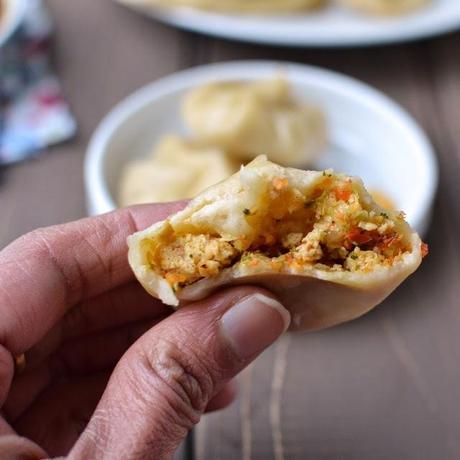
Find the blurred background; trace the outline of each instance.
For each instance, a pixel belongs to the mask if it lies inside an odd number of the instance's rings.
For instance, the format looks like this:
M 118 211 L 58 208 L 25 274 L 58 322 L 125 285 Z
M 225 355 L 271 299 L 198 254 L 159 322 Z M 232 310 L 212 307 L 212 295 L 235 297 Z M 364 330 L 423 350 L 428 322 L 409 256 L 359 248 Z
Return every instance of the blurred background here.
M 431 254 L 419 271 L 373 312 L 355 322 L 320 333 L 287 335 L 242 375 L 238 401 L 223 412 L 205 416 L 195 431 L 193 454 L 196 459 L 323 459 L 459 458 L 460 394 L 460 212 L 457 202 L 460 192 L 460 34 L 450 24 L 448 34 L 407 43 L 341 48 L 252 44 L 206 36 L 171 27 L 109 0 L 47 1 L 30 1 L 34 19 L 1 43 L 0 200 L 0 248 L 31 229 L 77 219 L 88 214 L 83 177 L 84 156 L 93 132 L 113 106 L 144 85 L 178 71 L 203 64 L 246 59 L 281 60 L 308 64 L 344 73 L 375 87 L 399 103 L 421 126 L 433 145 L 440 171 L 439 187 L 433 209 L 432 225 L 426 235 Z

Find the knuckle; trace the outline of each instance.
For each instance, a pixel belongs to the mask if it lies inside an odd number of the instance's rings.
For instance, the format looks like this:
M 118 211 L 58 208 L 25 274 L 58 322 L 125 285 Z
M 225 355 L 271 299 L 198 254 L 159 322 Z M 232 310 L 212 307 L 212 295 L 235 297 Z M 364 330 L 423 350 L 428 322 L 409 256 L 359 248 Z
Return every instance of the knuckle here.
M 168 413 L 174 417 L 177 424 L 181 425 L 185 423 L 186 428 L 190 428 L 197 423 L 209 400 L 213 393 L 215 385 L 210 372 L 200 357 L 189 348 L 185 354 L 183 349 L 174 343 L 167 340 L 160 340 L 152 350 L 143 355 L 142 364 L 149 379 L 161 396 L 163 401 L 168 407 Z

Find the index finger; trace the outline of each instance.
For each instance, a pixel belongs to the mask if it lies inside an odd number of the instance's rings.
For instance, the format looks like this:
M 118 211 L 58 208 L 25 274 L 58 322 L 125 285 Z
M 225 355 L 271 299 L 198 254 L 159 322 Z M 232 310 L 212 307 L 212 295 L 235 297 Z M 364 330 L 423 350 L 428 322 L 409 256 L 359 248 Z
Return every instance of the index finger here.
M 0 252 L 0 344 L 6 347 L 14 355 L 21 354 L 38 341 L 65 313 L 67 309 L 84 300 L 91 298 L 126 282 L 133 278 L 126 256 L 127 251 L 126 240 L 127 236 L 152 224 L 183 208 L 184 202 L 145 205 L 122 209 L 108 214 L 51 227 L 36 230 L 18 239 Z

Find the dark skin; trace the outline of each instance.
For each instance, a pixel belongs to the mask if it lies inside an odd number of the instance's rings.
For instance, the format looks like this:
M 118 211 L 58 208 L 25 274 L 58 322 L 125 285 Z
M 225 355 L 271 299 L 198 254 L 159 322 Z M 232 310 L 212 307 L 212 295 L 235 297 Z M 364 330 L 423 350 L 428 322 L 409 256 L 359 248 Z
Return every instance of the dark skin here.
M 236 356 L 216 330 L 216 324 L 230 306 L 257 290 L 253 288 L 237 288 L 173 313 L 171 309 L 147 294 L 134 279 L 126 258 L 126 237 L 183 208 L 183 203 L 140 206 L 97 217 L 36 231 L 19 239 L 0 252 L 0 418 L 0 456 L 22 455 L 26 458 L 67 455 L 71 458 L 105 458 L 107 452 L 123 452 L 123 458 L 169 458 L 202 412 L 223 408 L 232 401 L 236 390 L 230 380 L 257 355 L 242 359 Z M 24 354 L 26 365 L 22 371 L 15 363 L 15 359 Z M 141 423 L 131 435 L 129 431 L 137 415 Z M 200 333 L 190 337 L 190 330 L 197 331 L 199 323 Z M 163 419 L 169 422 L 165 433 Z M 277 326 L 277 335 L 283 331 Z

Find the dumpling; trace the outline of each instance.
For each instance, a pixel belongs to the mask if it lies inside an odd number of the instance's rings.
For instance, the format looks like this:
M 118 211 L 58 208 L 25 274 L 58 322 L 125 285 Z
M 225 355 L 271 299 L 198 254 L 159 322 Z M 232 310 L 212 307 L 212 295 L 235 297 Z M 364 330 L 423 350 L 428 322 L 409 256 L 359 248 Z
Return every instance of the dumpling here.
M 342 4 L 367 13 L 382 15 L 395 15 L 408 13 L 428 4 L 432 0 L 339 0 Z
M 193 197 L 206 188 L 225 179 L 238 170 L 238 164 L 227 157 L 224 152 L 217 148 L 201 146 L 174 136 L 166 136 L 158 145 L 149 157 L 133 161 L 125 167 L 120 181 L 119 202 L 121 206 L 152 202 L 162 202 L 173 201 Z
M 285 12 L 300 10 L 308 10 L 322 5 L 325 0 L 122 0 L 126 3 L 132 3 L 144 5 L 158 5 L 162 6 L 175 7 L 179 6 L 196 8 L 219 11 L 256 13 Z
M 308 330 L 320 329 L 353 319 L 369 311 L 391 293 L 403 280 L 417 269 L 427 248 L 405 221 L 402 214 L 385 211 L 374 203 L 359 179 L 327 171 L 321 172 L 284 168 L 259 157 L 230 178 L 198 195 L 184 210 L 128 238 L 130 264 L 137 278 L 148 292 L 165 303 L 176 307 L 205 297 L 225 285 L 249 284 L 263 286 L 276 294 L 293 315 L 292 329 Z
M 286 166 L 304 166 L 310 164 L 325 148 L 327 140 L 327 133 L 325 117 L 319 108 L 298 102 L 292 97 L 288 82 L 282 78 L 252 82 L 214 82 L 195 89 L 186 96 L 183 108 L 184 120 L 196 139 L 209 144 L 218 146 L 244 161 L 253 159 L 260 154 L 264 154 L 271 160 Z

